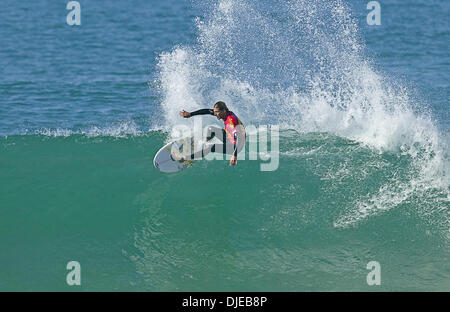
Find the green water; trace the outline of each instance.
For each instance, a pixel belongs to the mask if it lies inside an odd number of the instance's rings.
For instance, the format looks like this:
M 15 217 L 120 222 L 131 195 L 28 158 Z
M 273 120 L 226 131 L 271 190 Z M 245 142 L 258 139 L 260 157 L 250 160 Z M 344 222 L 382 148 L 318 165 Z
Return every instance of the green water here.
M 0 255 L 0 290 L 41 291 L 334 291 L 449 290 L 448 201 L 446 190 L 413 186 L 423 180 L 414 159 L 401 153 L 376 151 L 355 142 L 324 133 L 301 134 L 287 130 L 280 136 L 280 162 L 277 170 L 270 172 L 260 171 L 261 160 L 240 160 L 237 167 L 228 167 L 228 161 L 198 161 L 191 168 L 175 174 L 163 174 L 152 166 L 153 156 L 167 138 L 162 132 L 118 137 L 73 135 L 56 137 L 39 135 L 13 136 L 0 139 L 0 240 L 2 247 Z M 81 267 L 81 286 L 67 286 L 67 262 L 77 260 Z M 379 261 L 381 268 L 381 286 L 367 286 L 368 261 Z M 362 211 L 360 203 L 372 204 L 374 195 L 382 204 Z M 398 198 L 390 194 L 392 189 Z

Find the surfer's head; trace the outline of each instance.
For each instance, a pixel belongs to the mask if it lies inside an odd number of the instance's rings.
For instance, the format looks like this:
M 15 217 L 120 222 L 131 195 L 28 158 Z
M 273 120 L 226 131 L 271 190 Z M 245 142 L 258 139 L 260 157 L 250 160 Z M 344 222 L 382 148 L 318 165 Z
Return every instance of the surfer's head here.
M 219 101 L 215 103 L 214 108 L 214 115 L 218 118 L 216 119 L 221 119 L 225 120 L 228 114 L 228 109 L 225 103 L 221 101 Z

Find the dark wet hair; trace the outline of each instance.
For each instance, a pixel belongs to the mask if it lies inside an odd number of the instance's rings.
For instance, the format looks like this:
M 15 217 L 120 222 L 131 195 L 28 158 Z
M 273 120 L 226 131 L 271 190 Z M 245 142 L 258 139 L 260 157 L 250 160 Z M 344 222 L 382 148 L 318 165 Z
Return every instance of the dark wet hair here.
M 228 109 L 225 103 L 221 101 L 219 101 L 215 103 L 214 107 L 219 109 L 221 111 L 225 110 L 228 111 Z

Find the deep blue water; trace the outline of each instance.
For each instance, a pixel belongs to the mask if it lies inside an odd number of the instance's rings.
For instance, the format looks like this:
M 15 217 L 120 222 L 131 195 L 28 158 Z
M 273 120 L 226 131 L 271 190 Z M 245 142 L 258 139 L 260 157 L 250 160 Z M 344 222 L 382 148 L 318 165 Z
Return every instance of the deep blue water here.
M 80 130 L 92 126 L 107 127 L 113 124 L 135 120 L 140 127 L 147 129 L 152 127 L 151 115 L 157 110 L 159 99 L 154 84 L 157 59 L 158 55 L 178 45 L 191 45 L 195 43 L 197 34 L 195 19 L 208 12 L 201 2 L 181 1 L 131 1 L 81 2 L 81 26 L 70 26 L 66 24 L 66 1 L 35 1 L 31 3 L 5 0 L 2 5 L 9 9 L 0 11 L 0 92 L 1 96 L 0 115 L 0 135 L 31 132 L 44 128 Z M 446 1 L 416 1 L 405 2 L 401 1 L 381 1 L 381 26 L 369 26 L 366 22 L 366 1 L 349 1 L 352 13 L 359 25 L 359 35 L 365 44 L 365 54 L 369 55 L 375 66 L 409 87 L 421 99 L 420 106 L 432 108 L 433 114 L 441 126 L 448 130 L 448 112 L 450 85 L 449 73 L 450 59 L 448 18 L 450 6 Z

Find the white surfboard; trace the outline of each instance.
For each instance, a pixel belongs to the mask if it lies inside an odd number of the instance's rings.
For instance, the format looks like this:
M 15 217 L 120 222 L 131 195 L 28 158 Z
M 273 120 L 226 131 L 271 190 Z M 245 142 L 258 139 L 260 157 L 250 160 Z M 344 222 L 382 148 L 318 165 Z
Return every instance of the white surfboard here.
M 156 154 L 153 161 L 155 167 L 163 172 L 177 172 L 191 166 L 195 162 L 192 160 L 177 160 L 182 157 L 187 158 L 191 155 L 191 151 L 194 151 L 194 142 L 192 137 L 187 137 L 169 143 L 162 147 Z

